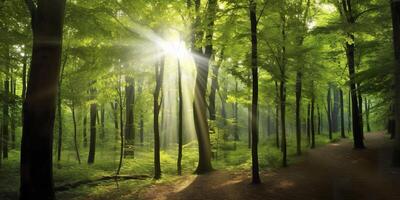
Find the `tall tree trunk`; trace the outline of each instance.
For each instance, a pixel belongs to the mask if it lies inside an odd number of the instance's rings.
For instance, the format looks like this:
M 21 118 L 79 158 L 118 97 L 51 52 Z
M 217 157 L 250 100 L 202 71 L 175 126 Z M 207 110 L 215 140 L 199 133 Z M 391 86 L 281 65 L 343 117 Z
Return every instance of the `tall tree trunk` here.
M 118 82 L 118 86 L 117 90 L 118 94 L 119 116 L 120 130 L 119 132 L 121 141 L 120 142 L 120 151 L 119 164 L 116 173 L 116 175 L 119 175 L 122 167 L 124 154 L 124 149 L 125 143 L 124 136 L 125 136 L 124 132 L 123 113 L 123 104 L 122 85 L 122 67 L 120 67 Z M 117 110 L 117 107 L 116 102 L 115 107 Z
M 317 128 L 317 132 L 319 136 L 321 133 L 321 127 L 322 129 L 321 124 L 321 115 L 318 103 L 317 106 L 317 111 L 318 117 Z
M 102 104 L 100 110 L 100 120 L 101 130 L 100 139 L 104 140 L 105 136 L 105 109 L 104 104 Z
M 307 142 L 309 148 L 311 144 L 311 105 L 312 104 L 308 103 L 307 112 Z
M 11 78 L 11 85 L 12 89 L 11 92 L 13 96 L 13 100 L 14 98 L 11 108 L 10 120 L 11 136 L 11 148 L 14 149 L 16 148 L 16 123 L 15 119 L 16 107 L 16 99 L 15 101 L 16 93 L 16 79 Z
M 276 105 L 275 116 L 275 127 L 276 141 L 276 146 L 279 150 L 280 146 L 279 131 L 279 117 L 280 101 L 278 85 L 277 81 L 275 81 L 275 87 L 276 91 L 275 100 Z
M 134 79 L 130 77 L 126 77 L 126 81 L 127 85 L 125 89 L 126 107 L 126 113 L 125 134 L 126 144 L 133 145 L 134 135 L 133 137 L 134 121 L 133 107 L 134 99 Z
M 341 127 L 341 136 L 342 138 L 346 138 L 345 133 L 344 117 L 344 103 L 343 90 L 341 89 L 339 90 L 340 102 L 340 111 Z
M 365 96 L 365 112 L 366 120 L 367 132 L 371 132 L 370 121 L 369 123 L 370 109 L 370 104 L 371 104 L 370 100 L 368 100 Z
M 211 85 L 211 89 L 209 97 L 209 112 L 210 120 L 216 120 L 216 108 L 215 104 L 216 100 L 216 92 L 219 87 L 219 83 L 218 80 L 220 64 L 222 63 L 222 61 L 224 54 L 223 50 L 222 49 L 217 65 L 212 67 Z
M 144 108 L 140 109 L 139 122 L 139 133 L 140 145 L 143 146 L 144 144 L 144 109 L 142 109 Z M 143 81 L 141 80 L 139 80 L 138 93 L 138 97 L 140 97 L 142 96 Z
M 332 118 L 331 105 L 331 86 L 328 87 L 327 102 L 327 117 L 328 123 L 329 139 L 331 140 L 333 139 L 332 135 L 333 129 L 332 124 L 332 120 L 331 116 Z
M 332 116 L 331 114 L 332 120 L 332 132 L 334 132 L 334 133 L 339 131 L 339 114 L 340 100 L 340 96 L 338 88 L 335 86 L 332 87 L 333 93 L 333 103 Z
M 348 98 L 348 120 L 347 118 L 348 122 L 348 133 L 349 135 L 352 130 L 352 122 L 351 111 L 352 113 L 351 104 L 351 92 L 349 89 Z
M 62 145 L 63 127 L 62 114 L 62 104 L 61 93 L 61 89 L 63 78 L 65 66 L 67 62 L 68 58 L 68 56 L 65 56 L 63 63 L 61 67 L 61 71 L 59 80 L 57 96 L 57 109 L 58 127 L 58 136 L 57 155 L 57 160 L 59 163 L 61 159 Z
M 395 62 L 396 66 L 395 67 L 395 78 L 394 98 L 395 120 L 395 144 L 392 163 L 395 167 L 400 167 L 400 2 L 396 0 L 392 0 L 391 3 L 392 20 L 393 26 L 393 39 Z
M 257 26 L 256 7 L 256 3 L 254 0 L 250 0 L 250 10 L 251 32 L 251 48 L 252 46 L 251 52 L 252 80 L 252 116 L 251 121 L 252 135 L 252 148 L 251 146 L 252 154 L 252 184 L 259 184 L 260 182 L 258 156 L 258 136 L 259 132 L 258 121 L 258 64 L 257 41 Z
M 357 84 L 357 92 L 359 112 L 360 128 L 361 132 L 360 130 L 362 137 L 363 140 L 364 138 L 364 128 L 363 111 L 363 101 L 362 94 L 360 90 L 360 84 Z
M 164 67 L 165 61 L 163 57 L 159 62 L 155 64 L 156 87 L 154 91 L 153 97 L 154 97 L 153 101 L 153 105 L 154 111 L 153 110 L 154 118 L 154 122 L 153 126 L 154 130 L 154 177 L 155 179 L 159 179 L 161 178 L 161 174 L 160 153 L 160 138 L 159 117 L 160 109 L 161 107 L 160 102 L 161 91 L 163 83 L 164 69 Z
M 300 114 L 301 108 L 301 101 L 302 83 L 302 75 L 301 71 L 298 71 L 296 77 L 296 137 L 297 151 L 297 155 L 301 155 L 301 118 Z
M 287 144 L 286 137 L 286 65 L 287 61 L 286 54 L 286 39 L 287 41 L 286 28 L 287 24 L 286 23 L 285 4 L 286 2 L 284 0 L 283 6 L 280 13 L 281 23 L 282 46 L 281 53 L 280 77 L 280 94 L 281 116 L 281 121 L 282 147 L 281 145 L 283 156 L 282 161 L 283 167 L 287 167 L 287 151 L 286 142 Z
M 87 146 L 88 141 L 87 138 L 87 114 L 85 109 L 84 111 L 83 126 L 83 145 L 85 149 Z
M 115 101 L 110 103 L 110 105 L 112 109 L 113 114 L 115 134 L 115 138 L 117 141 L 118 137 L 119 130 L 118 121 L 118 103 L 116 99 Z
M 3 110 L 3 121 L 2 125 L 3 131 L 2 144 L 3 150 L 3 158 L 6 159 L 8 158 L 8 153 L 9 133 L 9 117 L 10 97 L 10 87 L 9 89 L 10 83 L 10 71 L 9 67 L 10 61 L 10 52 L 9 47 L 7 44 L 6 64 L 5 69 L 6 67 L 6 74 L 4 84 L 4 89 Z
M 214 30 L 214 22 L 216 14 L 217 4 L 217 0 L 208 0 L 207 15 L 206 13 L 207 21 L 207 27 L 205 32 L 200 27 L 201 23 L 200 4 L 201 0 L 195 0 L 195 8 L 196 18 L 193 26 L 194 38 L 192 44 L 194 53 L 202 56 L 203 58 L 195 57 L 195 63 L 197 71 L 196 77 L 193 109 L 196 134 L 197 135 L 199 151 L 199 159 L 196 173 L 200 174 L 212 171 L 211 156 L 211 146 L 210 137 L 208 132 L 209 130 L 206 111 L 207 111 L 207 106 L 205 97 L 207 88 L 207 84 L 209 67 L 209 60 L 213 53 L 213 47 L 212 43 Z M 203 53 L 202 47 L 196 47 L 196 44 L 201 42 L 203 40 L 204 32 L 206 33 L 205 38 L 206 39 L 205 52 Z
M 182 84 L 182 74 L 180 62 L 178 57 L 178 90 L 179 96 L 178 115 L 178 152 L 177 167 L 178 175 L 182 175 L 182 167 L 181 163 L 182 159 L 183 139 L 183 103 Z
M 93 164 L 95 160 L 96 142 L 96 127 L 97 109 L 97 105 L 96 103 L 92 103 L 90 106 L 90 132 L 89 149 L 88 160 L 88 164 Z M 91 89 L 91 95 L 94 95 L 94 89 Z
M 31 14 L 31 21 L 33 36 L 33 46 L 31 64 L 31 68 L 26 96 L 23 106 L 23 130 L 21 146 L 20 173 L 20 199 L 55 199 L 52 171 L 52 155 L 53 133 L 56 104 L 57 88 L 61 63 L 62 45 L 62 35 L 65 4 L 65 0 L 37 0 L 36 4 L 29 0 L 25 0 Z
M 78 144 L 77 139 L 77 127 L 75 111 L 75 107 L 74 102 L 71 107 L 72 116 L 74 132 L 74 144 L 76 156 L 79 164 L 81 164 L 81 160 L 80 157 Z
M 239 126 L 238 122 L 239 124 L 238 115 L 238 101 L 236 96 L 234 104 L 234 139 L 235 141 L 239 141 L 240 140 L 239 135 Z M 239 94 L 238 93 L 238 82 L 235 78 L 235 95 Z
M 315 98 L 314 89 L 315 91 L 314 85 L 314 81 L 312 81 L 312 87 L 311 104 L 311 115 L 310 119 L 311 131 L 311 149 L 315 148 L 315 118 L 314 120 L 315 113 L 314 115 L 315 107 Z

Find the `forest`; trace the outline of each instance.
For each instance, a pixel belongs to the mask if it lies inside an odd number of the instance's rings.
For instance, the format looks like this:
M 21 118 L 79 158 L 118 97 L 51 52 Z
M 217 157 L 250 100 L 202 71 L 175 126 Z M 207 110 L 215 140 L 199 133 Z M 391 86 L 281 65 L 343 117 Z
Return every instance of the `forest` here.
M 315 199 L 390 200 L 400 199 L 400 64 L 400 0 L 38 0 L 0 0 L 0 200 L 68 200 L 134 199 L 143 200 L 264 199 L 301 200 Z

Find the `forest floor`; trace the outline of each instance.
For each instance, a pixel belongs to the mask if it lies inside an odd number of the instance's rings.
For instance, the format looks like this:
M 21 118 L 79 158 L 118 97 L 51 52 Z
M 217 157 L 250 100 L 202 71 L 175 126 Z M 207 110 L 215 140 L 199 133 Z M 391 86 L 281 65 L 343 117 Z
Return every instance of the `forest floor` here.
M 231 171 L 227 172 L 219 170 L 206 175 L 197 176 L 193 175 L 184 176 L 173 183 L 165 183 L 153 185 L 132 196 L 145 200 L 186 200 L 225 199 L 229 200 L 266 199 L 293 199 L 300 200 L 305 199 L 309 200 L 316 199 L 326 200 L 330 199 L 371 200 L 400 199 L 400 170 L 391 168 L 390 163 L 393 143 L 382 133 L 368 133 L 365 138 L 366 150 L 353 150 L 352 141 L 347 139 L 309 151 L 303 155 L 303 160 L 286 168 L 278 169 L 274 171 L 261 171 L 262 185 L 251 185 L 250 172 Z

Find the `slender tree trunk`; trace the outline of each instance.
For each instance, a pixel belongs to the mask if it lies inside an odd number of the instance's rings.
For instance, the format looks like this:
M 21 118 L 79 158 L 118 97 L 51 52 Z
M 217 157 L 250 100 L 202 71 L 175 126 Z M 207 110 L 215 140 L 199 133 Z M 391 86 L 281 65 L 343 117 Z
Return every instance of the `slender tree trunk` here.
M 319 136 L 321 133 L 321 115 L 318 103 L 317 105 L 317 111 L 318 117 L 317 128 L 318 126 L 317 131 L 319 132 L 317 132 Z
M 182 159 L 183 133 L 183 103 L 182 84 L 182 74 L 180 62 L 178 57 L 178 91 L 179 95 L 178 116 L 178 152 L 177 167 L 178 175 L 182 175 L 182 167 L 181 163 Z
M 301 71 L 299 71 L 297 72 L 296 81 L 296 137 L 297 151 L 297 155 L 301 155 L 301 118 L 300 114 L 301 108 L 301 101 L 302 83 L 302 75 Z
M 310 121 L 311 129 L 311 149 L 315 148 L 315 118 L 314 120 L 315 113 L 314 115 L 315 107 L 315 98 L 314 89 L 315 91 L 314 85 L 314 81 L 312 81 L 312 89 L 311 106 L 311 115 L 310 119 L 311 123 Z
M 328 89 L 327 102 L 327 112 L 328 128 L 329 134 L 329 138 L 332 142 L 333 137 L 332 136 L 333 129 L 332 126 L 332 120 L 331 116 L 332 118 L 331 105 L 331 88 L 329 85 Z
M 126 112 L 125 135 L 125 139 L 126 144 L 133 145 L 134 145 L 134 137 L 133 133 L 134 125 L 134 116 L 133 111 L 134 105 L 133 107 L 134 101 L 134 90 L 135 92 L 134 85 L 134 79 L 130 77 L 126 77 L 126 81 L 127 85 L 125 89 L 126 107 Z
M 235 141 L 239 141 L 240 140 L 239 135 L 239 126 L 238 122 L 239 124 L 238 115 L 238 104 L 237 97 L 235 98 L 234 107 L 234 135 Z M 235 95 L 239 94 L 238 93 L 238 82 L 239 81 L 235 80 Z
M 279 115 L 280 101 L 278 85 L 277 81 L 275 81 L 276 94 L 275 101 L 276 105 L 275 116 L 275 124 L 276 140 L 276 146 L 279 150 L 280 146 L 279 131 Z
M 215 104 L 216 100 L 216 92 L 219 87 L 219 83 L 218 80 L 220 64 L 222 63 L 224 53 L 222 49 L 221 54 L 219 60 L 217 64 L 217 65 L 212 67 L 211 85 L 211 89 L 209 97 L 209 112 L 210 120 L 216 120 L 216 108 Z
M 80 157 L 78 144 L 77 139 L 77 126 L 75 112 L 75 106 L 76 105 L 72 104 L 71 109 L 73 122 L 74 134 L 74 145 L 77 159 L 79 164 L 81 164 L 81 160 Z
M 331 114 L 332 120 L 332 132 L 334 132 L 334 133 L 339 131 L 339 114 L 340 100 L 340 96 L 339 91 L 335 85 L 333 88 L 332 86 L 333 94 L 333 103 L 332 116 Z
M 357 94 L 358 99 L 359 115 L 361 135 L 362 135 L 362 139 L 364 139 L 364 127 L 363 110 L 363 101 L 362 94 L 360 90 L 360 84 L 357 84 L 357 90 L 358 96 Z
M 156 65 L 155 63 L 155 65 L 156 87 L 153 94 L 154 98 L 153 104 L 154 112 L 153 111 L 154 117 L 154 126 L 153 124 L 154 132 L 154 177 L 155 179 L 159 179 L 161 178 L 161 174 L 160 153 L 160 138 L 159 119 L 159 115 L 161 106 L 160 105 L 160 98 L 163 81 L 164 71 L 164 67 L 165 61 L 163 57 Z
M 97 109 L 97 105 L 96 103 L 92 103 L 90 106 L 90 134 L 89 149 L 88 160 L 88 164 L 93 164 L 95 160 L 96 144 L 96 127 Z M 94 92 L 92 88 L 91 94 L 92 96 Z
M 369 121 L 370 109 L 370 102 L 365 96 L 364 100 L 365 98 L 364 106 L 365 104 L 365 114 L 366 120 L 367 132 L 371 132 L 371 129 Z
M 10 71 L 9 67 L 10 61 L 10 56 L 9 47 L 7 44 L 7 49 L 6 60 L 7 58 L 5 69 L 6 67 L 6 74 L 4 84 L 4 90 L 3 109 L 3 121 L 2 125 L 3 131 L 2 144 L 3 150 L 3 158 L 6 159 L 8 158 L 8 153 L 9 133 L 9 119 L 10 95 L 10 87 L 9 89 L 10 83 Z
M 53 133 L 56 104 L 57 88 L 61 63 L 62 47 L 62 35 L 65 4 L 65 0 L 37 0 L 36 5 L 31 1 L 27 0 L 26 2 L 31 14 L 31 21 L 33 36 L 33 46 L 31 64 L 31 68 L 26 96 L 23 106 L 23 130 L 21 146 L 20 173 L 20 200 L 31 199 L 55 199 L 52 171 L 52 161 Z
M 339 94 L 340 98 L 340 111 L 341 127 L 341 136 L 342 138 L 346 138 L 345 133 L 344 117 L 344 104 L 343 93 L 342 89 L 339 90 L 340 96 Z
M 101 130 L 100 139 L 103 140 L 105 139 L 105 109 L 104 104 L 102 104 L 100 110 L 100 120 Z
M 349 135 L 352 130 L 352 122 L 351 111 L 352 113 L 351 104 L 351 91 L 349 91 L 348 96 L 348 133 Z
M 116 99 L 115 101 L 110 103 L 111 109 L 112 107 L 113 114 L 115 134 L 115 138 L 117 141 L 119 132 L 118 119 L 118 104 Z
M 258 64 L 257 41 L 257 28 L 256 5 L 256 1 L 250 0 L 250 11 L 251 31 L 251 35 L 252 51 L 251 55 L 252 75 L 252 116 L 251 121 L 252 137 L 252 148 L 251 146 L 252 154 L 252 184 L 258 184 L 261 182 L 259 174 L 258 153 L 258 136 L 259 132 L 258 119 Z
M 11 130 L 11 148 L 14 149 L 16 148 L 16 123 L 15 119 L 16 107 L 16 99 L 15 101 L 16 94 L 16 79 L 11 78 L 11 84 L 12 88 L 11 92 L 13 96 L 13 100 L 14 99 L 11 107 L 11 111 L 10 118 L 11 122 L 10 126 Z
M 68 58 L 68 56 L 65 56 L 63 63 L 61 67 L 61 71 L 59 80 L 57 96 L 57 111 L 58 117 L 57 115 L 58 121 L 58 137 L 57 156 L 57 160 L 59 163 L 61 159 L 62 145 L 63 127 L 62 110 L 62 104 L 61 93 L 61 89 L 63 78 L 65 66 L 67 62 Z
M 308 103 L 307 112 L 307 143 L 309 148 L 311 144 L 311 127 L 310 129 L 311 125 L 311 105 L 312 104 Z
M 87 146 L 88 141 L 87 138 L 87 115 L 86 110 L 84 110 L 84 114 L 83 125 L 83 145 L 85 149 Z
M 119 164 L 116 173 L 116 175 L 119 175 L 122 167 L 124 155 L 124 149 L 125 143 L 124 136 L 124 132 L 123 113 L 123 104 L 122 85 L 122 66 L 120 69 L 118 83 L 119 83 L 118 88 L 118 94 L 119 116 L 120 130 L 119 132 L 121 141 L 120 142 L 120 151 Z M 117 106 L 115 103 L 115 107 L 117 110 Z
M 139 129 L 140 145 L 143 146 L 144 144 L 144 109 L 142 109 L 144 108 L 140 109 L 139 122 Z M 139 83 L 138 90 L 138 97 L 141 97 L 142 96 L 142 92 L 143 88 L 142 90 L 143 81 L 141 80 L 137 83 Z

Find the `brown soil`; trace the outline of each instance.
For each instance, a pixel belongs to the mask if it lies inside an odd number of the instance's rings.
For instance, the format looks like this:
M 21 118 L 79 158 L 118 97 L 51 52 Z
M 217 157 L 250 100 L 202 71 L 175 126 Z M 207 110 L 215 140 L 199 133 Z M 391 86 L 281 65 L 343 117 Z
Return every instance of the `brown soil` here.
M 301 200 L 311 200 L 316 199 L 327 200 L 331 199 L 338 200 L 383 200 L 387 199 L 400 200 L 400 170 L 391 168 L 390 163 L 392 142 L 381 133 L 372 133 L 367 135 L 365 141 L 367 149 L 361 150 L 352 150 L 352 141 L 346 140 L 310 151 L 304 156 L 302 161 L 287 168 L 280 169 L 274 172 L 265 171 L 261 173 L 262 185 L 251 185 L 250 174 L 246 172 L 228 172 L 218 171 L 205 175 L 197 176 L 193 175 L 183 177 L 173 184 L 163 184 L 155 185 L 139 193 L 139 199 L 158 200 L 224 200 L 239 200 L 260 199 L 282 200 L 286 199 Z

